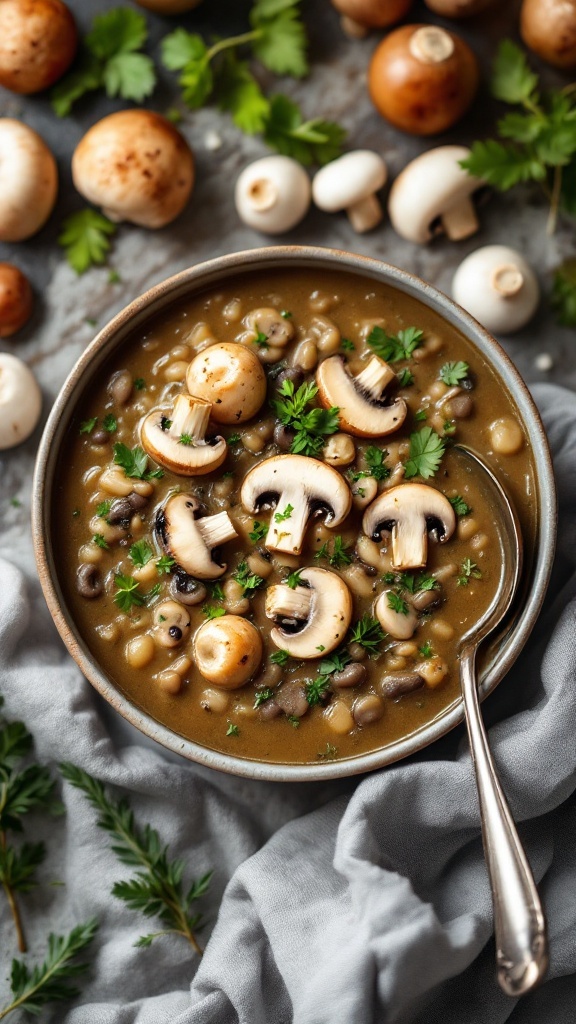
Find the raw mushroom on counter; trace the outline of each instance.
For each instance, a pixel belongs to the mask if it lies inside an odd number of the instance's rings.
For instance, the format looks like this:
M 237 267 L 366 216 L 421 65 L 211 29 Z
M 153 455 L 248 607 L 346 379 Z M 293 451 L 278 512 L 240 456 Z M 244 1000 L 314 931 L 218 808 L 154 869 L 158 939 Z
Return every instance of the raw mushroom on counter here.
M 412 5 L 413 0 L 332 0 L 332 4 L 341 15 L 341 23 L 343 31 L 351 38 L 363 38 L 371 28 L 386 28 L 401 20 L 405 16 Z
M 324 568 L 304 568 L 300 573 L 298 585 L 293 588 L 284 583 L 267 588 L 265 607 L 266 616 L 277 623 L 269 635 L 272 641 L 279 649 L 286 650 L 293 658 L 318 659 L 333 651 L 343 640 L 350 624 L 353 610 L 351 594 L 343 580 L 336 574 Z
M 298 455 L 280 455 L 264 460 L 249 471 L 244 480 L 241 491 L 241 502 L 246 511 L 254 513 L 266 508 L 276 509 L 271 518 L 265 545 L 269 550 L 300 555 L 309 518 L 324 511 L 326 525 L 333 529 L 342 523 L 350 511 L 352 500 L 350 489 L 341 474 L 329 466 L 315 459 Z
M 28 279 L 19 268 L 10 263 L 0 263 L 0 338 L 12 336 L 26 324 L 32 314 L 33 302 L 32 288 Z
M 161 228 L 172 221 L 183 211 L 192 191 L 195 175 L 193 154 L 182 134 L 167 119 L 152 111 L 141 109 L 129 109 L 109 115 L 93 125 L 79 142 L 72 156 L 72 174 L 74 185 L 84 198 L 102 208 L 103 213 L 113 221 L 127 221 L 146 228 Z
M 354 377 L 350 373 L 342 357 L 337 355 L 324 359 L 316 373 L 319 400 L 325 408 L 338 407 L 339 424 L 344 430 L 361 437 L 374 437 L 389 434 L 400 428 L 406 417 L 408 407 L 402 398 L 397 397 L 387 406 L 383 404 L 386 389 L 396 375 L 386 362 L 377 356 L 372 356 L 362 371 Z
M 215 514 L 196 518 L 201 509 L 199 501 L 191 494 L 179 493 L 171 496 L 163 507 L 158 512 L 156 518 L 156 531 L 167 554 L 174 558 L 178 568 L 196 579 L 211 580 L 220 578 L 226 572 L 227 566 L 214 560 L 213 551 L 238 536 L 227 512 L 223 511 Z
M 460 166 L 460 162 L 470 156 L 471 151 L 466 147 L 449 145 L 436 148 L 422 154 L 406 166 L 394 182 L 389 196 L 388 211 L 394 229 L 402 237 L 410 241 L 422 244 L 429 241 L 438 234 L 445 233 L 450 240 L 457 241 L 470 237 L 478 230 L 479 225 L 472 199 L 473 194 L 485 184 L 481 180 L 470 175 Z
M 383 530 L 391 530 L 392 540 L 392 567 L 400 571 L 425 567 L 427 559 L 428 532 L 433 530 L 439 543 L 445 543 L 452 535 L 456 526 L 456 517 L 453 507 L 445 496 L 435 488 L 425 484 L 405 483 L 391 488 L 381 494 L 368 508 L 364 514 L 362 525 L 365 534 L 374 541 L 379 538 Z
M 520 34 L 525 45 L 544 60 L 556 67 L 568 71 L 576 68 L 576 0 L 523 0 L 520 21 Z
M 36 380 L 28 366 L 15 356 L 7 353 L 0 353 L 0 451 L 12 448 L 26 440 L 33 432 L 40 417 L 42 402 L 41 393 Z
M 0 4 L 0 86 L 19 94 L 33 94 L 49 88 L 65 73 L 74 58 L 77 47 L 77 32 L 73 16 L 67 6 L 59 0 L 3 0 Z
M 461 18 L 470 17 L 482 12 L 495 4 L 496 0 L 424 0 L 427 7 L 435 13 L 447 18 Z
M 311 184 L 307 173 L 297 161 L 287 156 L 274 155 L 259 159 L 246 167 L 238 177 L 235 189 L 235 204 L 239 217 L 246 225 L 266 234 L 279 234 L 289 231 L 303 219 L 308 211 L 311 200 Z
M 226 615 L 203 623 L 196 633 L 193 642 L 193 652 L 196 665 L 203 677 L 214 684 L 225 689 L 236 689 L 244 685 L 255 673 L 262 659 L 263 644 L 260 634 L 256 627 L 246 619 L 237 615 Z
M 384 185 L 387 179 L 387 170 L 384 161 L 377 153 L 367 150 L 358 150 L 346 154 L 328 164 L 317 172 L 312 183 L 312 193 L 315 205 L 326 212 L 334 213 L 345 210 L 351 225 L 356 232 L 363 233 L 371 230 L 379 224 L 383 217 L 382 207 L 376 194 Z
M 213 405 L 203 399 L 181 393 L 176 399 L 170 416 L 166 416 L 166 410 L 155 409 L 147 415 L 142 424 L 141 431 L 142 444 L 147 453 L 162 466 L 180 475 L 187 476 L 203 475 L 212 472 L 220 466 L 226 457 L 228 449 L 225 439 L 220 436 L 206 440 L 205 437 Z
M 467 256 L 458 268 L 452 282 L 452 294 L 454 299 L 492 333 L 505 334 L 512 333 L 527 324 L 534 315 L 539 303 L 540 291 L 537 279 L 533 271 L 522 255 L 512 248 L 501 245 L 493 245 L 480 248 Z
M 375 51 L 370 64 L 368 82 L 370 96 L 379 113 L 397 128 L 408 133 L 426 136 L 445 131 L 459 121 L 469 108 L 476 94 L 479 82 L 479 69 L 475 55 L 466 43 L 455 34 L 436 26 L 426 25 L 408 25 L 397 29 L 384 38 Z
M 52 212 L 56 200 L 58 185 L 58 174 L 55 160 L 51 152 L 40 136 L 26 125 L 14 119 L 0 117 L 0 242 L 15 242 L 27 239 L 40 230 Z
M 258 413 L 266 397 L 267 382 L 265 373 L 256 353 L 237 343 L 224 343 L 212 345 L 196 355 L 188 367 L 186 378 L 187 387 L 191 394 L 212 404 L 210 415 L 214 421 L 225 424 L 238 423 L 251 419 Z

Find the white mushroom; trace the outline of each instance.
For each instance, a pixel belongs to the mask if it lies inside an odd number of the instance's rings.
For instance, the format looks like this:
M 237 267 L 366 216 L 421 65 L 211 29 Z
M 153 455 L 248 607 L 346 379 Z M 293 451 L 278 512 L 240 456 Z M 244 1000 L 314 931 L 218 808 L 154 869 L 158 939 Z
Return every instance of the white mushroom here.
M 225 689 L 235 689 L 244 685 L 255 673 L 262 659 L 262 642 L 260 634 L 255 626 L 246 619 L 236 615 L 225 616 L 204 622 L 195 635 L 193 643 L 194 660 L 201 675 L 212 683 Z
M 433 531 L 439 542 L 443 543 L 451 537 L 457 524 L 453 507 L 444 495 L 435 488 L 424 484 L 408 483 L 393 487 L 381 493 L 364 514 L 362 525 L 365 534 L 376 541 L 383 530 L 392 530 L 392 567 L 401 570 L 425 567 L 427 559 L 428 532 Z
M 183 211 L 194 185 L 194 160 L 192 152 L 183 136 L 167 119 L 152 111 L 131 109 L 111 114 L 94 124 L 76 146 L 72 159 L 72 174 L 74 185 L 83 197 L 101 208 L 112 221 L 127 221 L 148 228 L 161 228 L 173 220 Z
M 538 306 L 540 295 L 538 281 L 532 269 L 520 253 L 505 245 L 489 245 L 476 250 L 466 257 L 457 269 L 452 284 L 452 294 L 455 300 L 469 312 L 491 332 L 505 334 L 511 333 L 523 327 L 534 315 Z
M 156 518 L 156 531 L 166 551 L 186 573 L 197 579 L 216 579 L 222 576 L 226 570 L 226 564 L 220 564 L 213 559 L 213 550 L 238 536 L 227 512 L 223 511 L 214 515 L 195 518 L 200 509 L 200 504 L 192 495 L 179 493 L 172 496 L 158 512 Z
M 335 470 L 318 460 L 298 455 L 281 455 L 262 461 L 247 474 L 241 488 L 241 501 L 246 511 L 252 514 L 263 509 L 272 508 L 276 510 L 271 517 L 266 543 L 268 549 L 291 554 L 300 554 L 308 521 L 313 516 L 324 512 L 326 527 L 335 528 L 343 522 L 351 508 L 351 492 L 343 477 Z
M 444 233 L 452 240 L 462 240 L 474 234 L 479 226 L 471 195 L 484 184 L 481 180 L 470 175 L 460 166 L 460 162 L 470 156 L 470 150 L 462 146 L 447 145 L 425 152 L 407 165 L 393 184 L 389 198 L 388 211 L 393 227 L 400 236 L 410 241 L 422 244 L 428 242 L 437 234 Z
M 307 174 L 300 164 L 291 158 L 279 155 L 263 157 L 251 164 L 242 171 L 237 181 L 235 191 L 235 204 L 240 219 L 249 226 L 266 234 L 278 234 L 289 231 L 303 219 L 309 209 L 311 198 L 311 185 Z
M 273 643 L 279 648 L 287 651 L 292 657 L 306 659 L 321 658 L 333 650 L 343 641 L 352 617 L 352 598 L 347 586 L 337 574 L 321 568 L 306 568 L 299 573 L 301 582 L 294 588 L 281 584 L 269 587 L 266 592 L 265 612 L 268 618 L 278 623 L 271 631 L 270 636 Z
M 314 201 L 319 208 L 327 212 L 337 212 L 345 209 L 354 230 L 359 233 L 367 232 L 379 224 L 383 217 L 383 210 L 376 194 L 385 184 L 387 177 L 387 169 L 383 160 L 378 154 L 368 150 L 359 150 L 348 153 L 326 165 L 317 172 L 312 183 L 312 193 Z
M 388 588 L 380 594 L 375 604 L 374 612 L 383 630 L 395 639 L 404 640 L 411 638 L 415 631 L 418 622 L 416 610 L 403 599 L 399 599 L 392 589 Z
M 325 408 L 338 407 L 339 422 L 342 429 L 361 437 L 374 437 L 389 434 L 399 429 L 407 415 L 407 406 L 404 400 L 398 397 L 389 405 L 384 405 L 384 393 L 391 381 L 396 380 L 396 374 L 385 361 L 377 356 L 372 356 L 361 373 L 354 377 L 349 373 L 343 357 L 336 355 L 324 360 L 317 369 L 316 378 L 319 400 Z
M 30 369 L 20 359 L 10 354 L 0 352 L 0 450 L 9 449 L 26 440 L 36 427 L 40 415 L 42 402 L 40 389 Z
M 157 408 L 147 415 L 141 426 L 141 439 L 143 447 L 150 456 L 164 467 L 177 474 L 185 476 L 203 475 L 212 472 L 222 464 L 227 454 L 227 445 L 225 439 L 219 436 L 206 442 L 205 437 L 212 408 L 211 403 L 197 397 L 182 394 L 177 396 L 172 413 L 168 416 L 166 410 Z
M 189 365 L 186 376 L 187 387 L 191 394 L 212 403 L 211 416 L 216 422 L 229 424 L 243 422 L 255 416 L 265 400 L 267 385 L 266 376 L 256 353 L 237 343 L 214 344 L 198 354 Z
M 262 307 L 251 310 L 243 320 L 246 329 L 239 334 L 238 340 L 242 345 L 252 346 L 260 361 L 266 363 L 276 362 L 285 357 L 285 348 L 295 335 L 294 325 L 290 319 L 282 316 L 282 313 L 273 307 Z
M 14 242 L 24 240 L 35 234 L 46 222 L 55 204 L 58 185 L 57 167 L 52 153 L 39 135 L 26 125 L 9 118 L 0 118 L 0 242 Z

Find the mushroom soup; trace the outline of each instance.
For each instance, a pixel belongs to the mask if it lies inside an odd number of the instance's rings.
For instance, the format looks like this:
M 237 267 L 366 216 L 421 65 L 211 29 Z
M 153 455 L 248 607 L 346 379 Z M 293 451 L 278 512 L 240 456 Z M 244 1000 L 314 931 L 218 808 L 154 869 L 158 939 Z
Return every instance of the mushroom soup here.
M 423 728 L 459 700 L 457 642 L 489 605 L 499 581 L 499 545 L 489 502 L 479 482 L 450 448 L 454 441 L 472 446 L 485 456 L 506 485 L 520 514 L 528 552 L 535 534 L 533 468 L 517 409 L 479 351 L 438 315 L 395 289 L 351 274 L 286 270 L 237 276 L 227 289 L 208 291 L 155 320 L 119 352 L 84 398 L 60 457 L 53 512 L 59 581 L 80 634 L 114 684 L 137 706 L 178 734 L 211 748 L 247 758 L 292 763 L 349 757 L 388 745 Z

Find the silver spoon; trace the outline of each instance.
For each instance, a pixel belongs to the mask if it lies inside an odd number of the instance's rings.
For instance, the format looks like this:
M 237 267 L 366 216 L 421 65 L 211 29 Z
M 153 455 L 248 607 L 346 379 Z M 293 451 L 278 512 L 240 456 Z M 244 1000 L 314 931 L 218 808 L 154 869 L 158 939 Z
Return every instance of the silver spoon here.
M 478 646 L 500 623 L 509 609 L 519 584 L 522 566 L 522 537 L 516 514 L 501 484 L 480 457 L 470 449 L 457 445 L 451 450 L 471 463 L 470 468 L 489 496 L 500 541 L 501 576 L 495 597 L 483 616 L 460 640 L 460 675 L 465 715 L 479 798 L 483 841 L 493 900 L 498 982 L 506 994 L 517 997 L 528 991 L 540 981 L 549 965 L 545 919 L 535 883 L 495 769 L 480 711 L 475 664 Z

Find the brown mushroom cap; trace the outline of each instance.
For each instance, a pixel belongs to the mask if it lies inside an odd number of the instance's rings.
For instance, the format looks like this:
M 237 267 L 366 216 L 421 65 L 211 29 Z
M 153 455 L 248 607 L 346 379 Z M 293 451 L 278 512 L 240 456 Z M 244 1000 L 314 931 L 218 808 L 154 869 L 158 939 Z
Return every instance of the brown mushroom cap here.
M 407 407 L 404 399 L 398 398 L 389 405 L 383 405 L 382 398 L 386 386 L 396 375 L 385 362 L 376 356 L 372 357 L 363 371 L 356 377 L 351 376 L 343 359 L 337 355 L 323 360 L 316 373 L 319 400 L 325 408 L 338 407 L 339 423 L 342 429 L 359 437 L 374 437 L 389 434 L 400 428 L 407 414 Z M 372 382 L 371 386 L 364 382 Z
M 49 148 L 40 136 L 26 125 L 16 119 L 0 117 L 0 241 L 7 242 L 21 241 L 34 235 L 46 222 L 55 204 L 58 186 L 58 174 L 55 160 Z
M 544 60 L 556 67 L 569 70 L 576 67 L 576 2 L 572 0 L 524 0 L 521 10 L 520 33 L 524 43 Z
M 29 280 L 17 267 L 9 263 L 0 263 L 0 337 L 8 337 L 14 334 L 27 322 L 31 315 L 33 304 L 33 295 Z
M 462 117 L 474 99 L 479 81 L 478 63 L 472 50 L 456 35 L 438 27 L 427 25 L 408 25 L 397 29 L 384 38 L 373 55 L 369 70 L 368 83 L 371 99 L 382 116 L 399 129 L 417 135 L 433 135 L 445 131 Z
M 413 0 L 331 0 L 334 7 L 353 22 L 368 28 L 385 28 L 399 21 L 405 16 L 412 5 Z
M 125 220 L 147 228 L 160 228 L 174 220 L 182 211 L 188 200 L 194 183 L 194 157 L 182 134 L 165 117 L 148 110 L 136 109 L 117 112 L 100 120 L 82 138 L 72 156 L 72 174 L 75 187 L 89 201 L 101 207 L 106 216 L 115 221 Z
M 230 424 L 243 422 L 255 416 L 262 405 L 266 396 L 267 382 L 265 373 L 255 352 L 238 343 L 223 343 L 213 345 L 196 355 L 188 367 L 186 378 L 187 387 L 191 394 L 204 399 L 212 404 L 211 418 L 218 423 Z
M 452 505 L 440 491 L 430 485 L 414 483 L 404 483 L 383 492 L 367 509 L 363 518 L 362 527 L 368 538 L 377 539 L 383 529 L 392 529 L 392 567 L 401 570 L 425 567 L 427 559 L 428 530 L 437 529 L 439 543 L 443 543 L 451 537 L 456 525 L 456 517 Z
M 61 0 L 3 0 L 0 4 L 0 85 L 18 94 L 31 94 L 47 89 L 61 77 L 72 62 L 77 48 L 77 32 L 72 14 Z
M 472 16 L 477 14 L 494 5 L 495 0 L 424 0 L 427 7 L 434 12 L 444 17 L 461 18 Z
M 193 642 L 193 651 L 195 663 L 202 676 L 214 684 L 225 689 L 235 689 L 244 685 L 255 673 L 262 659 L 262 640 L 259 632 L 252 623 L 240 616 L 234 615 L 226 615 L 203 623 L 196 633 Z

